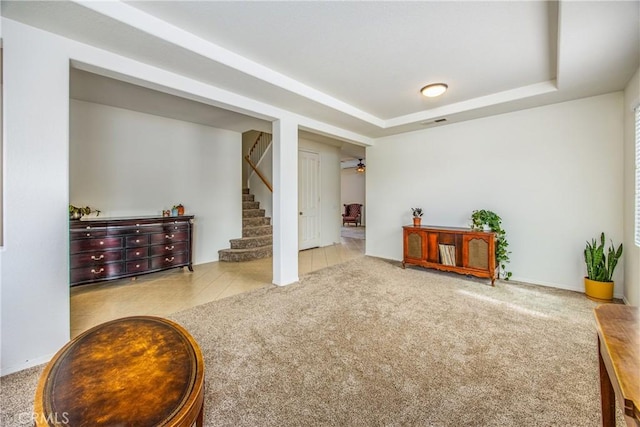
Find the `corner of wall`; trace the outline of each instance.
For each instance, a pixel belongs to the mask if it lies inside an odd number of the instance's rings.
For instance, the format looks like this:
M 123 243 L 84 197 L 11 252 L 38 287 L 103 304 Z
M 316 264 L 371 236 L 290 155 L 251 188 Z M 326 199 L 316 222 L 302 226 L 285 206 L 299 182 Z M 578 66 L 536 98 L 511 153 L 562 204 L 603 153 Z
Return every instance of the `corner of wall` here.
M 635 117 L 633 109 L 640 103 L 640 67 L 626 86 L 624 93 L 624 105 L 623 109 L 624 123 L 624 180 L 623 184 L 624 190 L 624 242 L 625 250 L 623 258 L 624 266 L 624 301 L 629 305 L 640 306 L 640 249 L 635 244 L 635 156 Z

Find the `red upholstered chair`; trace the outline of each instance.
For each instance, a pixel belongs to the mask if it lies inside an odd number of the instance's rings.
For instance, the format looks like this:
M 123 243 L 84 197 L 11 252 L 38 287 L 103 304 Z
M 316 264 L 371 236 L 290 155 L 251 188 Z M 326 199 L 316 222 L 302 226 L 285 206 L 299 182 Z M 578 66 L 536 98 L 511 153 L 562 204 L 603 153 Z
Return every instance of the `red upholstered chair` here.
M 354 223 L 357 227 L 361 222 L 361 212 L 362 204 L 344 204 L 345 209 L 345 213 L 342 214 L 343 220 L 343 226 L 348 223 Z

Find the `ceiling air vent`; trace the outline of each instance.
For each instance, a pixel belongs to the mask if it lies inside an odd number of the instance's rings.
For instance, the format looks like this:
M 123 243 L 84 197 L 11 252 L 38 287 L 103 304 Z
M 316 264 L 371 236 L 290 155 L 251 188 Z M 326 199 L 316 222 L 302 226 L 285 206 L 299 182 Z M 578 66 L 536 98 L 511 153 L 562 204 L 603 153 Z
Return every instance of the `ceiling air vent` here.
M 443 123 L 447 121 L 447 119 L 445 118 L 439 118 L 441 119 L 437 119 L 428 121 L 421 122 L 420 124 L 424 126 L 427 126 L 435 124 Z

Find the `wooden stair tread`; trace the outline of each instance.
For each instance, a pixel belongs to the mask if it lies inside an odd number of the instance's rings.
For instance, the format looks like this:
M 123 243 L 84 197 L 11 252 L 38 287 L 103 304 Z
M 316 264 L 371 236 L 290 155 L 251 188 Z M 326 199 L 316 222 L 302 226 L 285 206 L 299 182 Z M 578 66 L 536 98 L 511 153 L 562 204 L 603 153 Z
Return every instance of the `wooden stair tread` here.
M 229 248 L 220 250 L 219 252 L 240 253 L 254 252 L 258 252 L 263 249 L 272 247 L 270 246 L 272 245 L 264 245 L 266 246 L 261 246 L 250 248 L 245 248 L 233 249 Z

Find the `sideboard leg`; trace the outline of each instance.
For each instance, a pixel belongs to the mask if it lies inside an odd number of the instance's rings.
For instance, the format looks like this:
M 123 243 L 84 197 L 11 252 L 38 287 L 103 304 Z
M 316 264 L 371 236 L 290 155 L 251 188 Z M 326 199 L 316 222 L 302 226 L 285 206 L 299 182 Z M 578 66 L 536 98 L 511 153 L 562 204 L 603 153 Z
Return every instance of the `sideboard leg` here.
M 402 268 L 405 269 L 405 263 L 403 260 L 402 264 Z
M 188 267 L 189 271 L 192 272 L 194 271 L 193 268 L 192 264 L 189 264 Z

